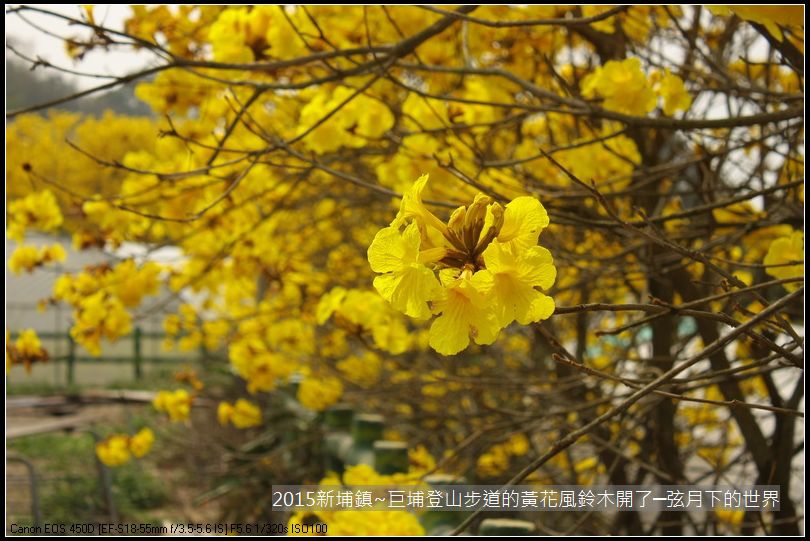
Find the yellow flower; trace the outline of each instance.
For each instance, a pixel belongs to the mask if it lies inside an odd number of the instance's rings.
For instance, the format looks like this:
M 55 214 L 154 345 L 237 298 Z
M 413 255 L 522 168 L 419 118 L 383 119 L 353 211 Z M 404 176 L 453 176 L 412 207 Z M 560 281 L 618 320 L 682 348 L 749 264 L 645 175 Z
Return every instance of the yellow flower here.
M 353 355 L 337 362 L 336 367 L 348 380 L 364 388 L 370 388 L 378 382 L 382 368 L 382 362 L 378 355 L 371 351 L 363 353 L 362 357 Z
M 395 308 L 416 319 L 428 319 L 431 313 L 428 303 L 437 296 L 440 286 L 432 270 L 425 266 L 423 260 L 433 256 L 419 251 L 421 240 L 417 222 L 411 222 L 401 234 L 396 226 L 387 227 L 378 232 L 368 250 L 368 259 L 373 271 L 382 274 L 374 279 L 374 286 L 383 298 L 389 301 Z
M 19 274 L 24 271 L 30 272 L 40 264 L 39 250 L 34 246 L 21 245 L 16 248 L 9 259 L 8 264 L 9 268 L 16 274 Z
M 491 344 L 496 340 L 501 328 L 487 296 L 481 293 L 474 285 L 475 277 L 486 271 L 479 271 L 474 278 L 469 271 L 463 271 L 459 278 L 454 277 L 455 269 L 444 269 L 440 275 L 445 288 L 445 295 L 435 302 L 435 311 L 441 315 L 435 319 L 430 329 L 430 346 L 442 355 L 453 355 L 468 347 L 471 335 L 477 344 Z
M 102 463 L 108 466 L 113 467 L 121 466 L 129 461 L 131 457 L 129 445 L 129 437 L 125 435 L 115 434 L 96 444 L 95 450 L 97 456 Z
M 67 255 L 62 244 L 56 243 L 49 246 L 44 247 L 40 253 L 43 263 L 60 262 L 64 262 Z
M 160 391 L 153 401 L 154 407 L 159 411 L 166 412 L 171 420 L 175 422 L 183 421 L 187 420 L 190 414 L 193 397 L 184 389 L 179 389 L 174 391 Z
M 324 324 L 340 306 L 346 296 L 347 290 L 342 287 L 335 287 L 326 294 L 321 297 L 316 312 L 316 322 L 320 325 Z
M 149 427 L 144 427 L 129 439 L 129 449 L 133 456 L 140 458 L 146 455 L 150 450 L 155 440 L 154 432 Z
M 408 453 L 410 468 L 412 472 L 416 472 L 421 476 L 421 472 L 431 472 L 436 469 L 436 460 L 424 445 L 419 445 L 414 448 L 410 448 Z
M 773 277 L 780 279 L 803 277 L 804 273 L 803 264 L 803 231 L 795 231 L 788 236 L 778 238 L 772 242 L 765 257 L 763 262 L 766 267 L 766 272 Z M 801 282 L 787 283 L 783 286 L 789 291 L 796 291 L 800 286 Z M 791 262 L 799 262 L 790 266 Z
M 24 329 L 19 335 L 15 342 L 15 346 L 19 354 L 24 357 L 38 357 L 43 352 L 40 340 L 36 333 L 33 329 Z
M 22 245 L 17 247 L 9 259 L 9 267 L 15 274 L 19 274 L 24 270 L 30 272 L 39 266 L 56 262 L 63 262 L 66 257 L 66 253 L 62 245 L 58 243 L 39 249 L 33 246 Z
M 554 310 L 554 302 L 535 288 L 548 289 L 554 282 L 556 272 L 549 251 L 537 245 L 539 235 L 549 222 L 548 215 L 541 203 L 532 197 L 517 197 L 504 207 L 485 194 L 478 193 L 470 205 L 456 208 L 441 229 L 431 223 L 439 220 L 421 204 L 421 195 L 428 177 L 422 176 L 404 196 L 399 214 L 390 227 L 379 230 L 367 253 L 373 271 L 384 274 L 375 278 L 374 287 L 395 309 L 417 319 L 427 319 L 433 314 L 438 315 L 428 331 L 428 344 L 442 355 L 453 355 L 465 349 L 472 341 L 482 345 L 493 343 L 501 329 L 516 319 L 523 324 L 548 318 Z M 430 247 L 420 251 L 424 243 Z
M 531 448 L 530 443 L 525 434 L 521 433 L 517 433 L 510 437 L 505 444 L 512 455 L 517 456 L 523 456 L 527 454 Z
M 688 110 L 692 102 L 692 97 L 686 90 L 683 80 L 679 77 L 671 73 L 669 69 L 666 69 L 660 81 L 656 86 L 656 91 L 663 99 L 663 112 L 670 117 L 678 111 L 684 111 Z
M 613 60 L 609 61 L 584 78 L 582 82 L 582 94 L 586 97 L 600 96 L 604 98 L 602 106 L 606 109 L 631 115 L 644 116 L 655 108 L 657 100 L 642 69 L 640 58 L 633 57 L 621 61 Z
M 516 247 L 524 248 L 536 245 L 540 233 L 549 223 L 548 215 L 541 202 L 532 197 L 518 197 L 506 205 L 503 218 L 503 224 L 497 237 L 497 241 Z
M 242 429 L 260 425 L 262 421 L 262 413 L 260 408 L 256 405 L 247 400 L 239 398 L 232 407 L 228 408 L 223 413 L 222 406 L 225 405 L 230 406 L 229 404 L 221 403 L 218 415 L 221 424 L 223 421 L 223 416 L 226 416 L 228 420 L 238 429 Z
M 219 402 L 217 413 L 218 422 L 223 426 L 227 425 L 230 421 L 232 417 L 234 408 L 232 404 L 228 402 Z
M 63 224 L 63 217 L 61 210 L 53 193 L 47 189 L 40 192 L 33 192 L 20 199 L 15 200 L 9 204 L 7 228 L 7 237 L 20 242 L 24 237 L 26 229 L 32 228 L 44 231 L 52 231 L 57 229 Z
M 299 385 L 297 396 L 298 401 L 307 408 L 314 411 L 322 411 L 334 404 L 343 396 L 343 385 L 339 379 L 332 377 L 325 377 L 319 378 L 310 376 L 303 379 Z
M 429 175 L 425 174 L 418 178 L 410 190 L 404 193 L 401 201 L 400 210 L 394 223 L 407 219 L 413 219 L 419 226 L 424 227 L 429 226 L 443 233 L 447 231 L 447 227 L 444 223 L 425 207 L 422 201 L 422 194 L 429 179 Z
M 406 511 L 378 511 L 370 512 L 362 510 L 336 511 L 328 522 L 329 530 L 329 535 L 348 536 L 418 536 L 425 535 L 425 530 L 415 515 Z
M 742 523 L 745 513 L 743 509 L 730 509 L 720 508 L 715 510 L 715 514 L 719 520 L 728 524 L 733 525 L 738 525 Z
M 508 469 L 510 460 L 508 451 L 506 447 L 502 445 L 494 445 L 486 452 L 479 456 L 476 465 L 476 470 L 478 474 L 484 477 L 493 477 L 501 474 Z
M 130 332 L 131 328 L 131 315 L 127 312 L 122 303 L 117 297 L 108 295 L 105 291 L 101 290 L 81 300 L 78 308 L 74 312 L 75 323 L 70 332 L 74 339 L 94 355 L 100 355 L 101 351 L 100 339 L 103 337 L 113 340 Z
M 802 5 L 731 5 L 727 6 L 710 6 L 709 9 L 714 13 L 718 15 L 725 15 L 732 12 L 744 20 L 753 21 L 761 24 L 765 26 L 771 34 L 781 40 L 784 38 L 783 34 L 779 26 L 783 26 L 788 27 L 801 25 L 804 18 L 804 9 Z
M 537 290 L 536 286 L 546 290 L 552 286 L 556 277 L 556 271 L 550 251 L 540 246 L 534 246 L 522 252 L 517 252 L 502 244 L 494 242 L 482 253 L 487 268 L 478 272 L 473 279 L 478 289 L 493 296 L 495 300 L 492 308 L 502 328 L 514 321 L 524 325 L 546 319 L 553 313 L 555 306 L 553 299 Z

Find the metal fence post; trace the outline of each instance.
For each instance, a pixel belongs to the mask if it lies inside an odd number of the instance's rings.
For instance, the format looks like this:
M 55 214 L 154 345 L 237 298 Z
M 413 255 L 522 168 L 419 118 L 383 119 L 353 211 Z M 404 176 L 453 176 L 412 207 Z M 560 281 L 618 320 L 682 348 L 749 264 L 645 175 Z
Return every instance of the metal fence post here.
M 140 380 L 142 376 L 142 362 L 141 343 L 142 331 L 140 327 L 135 327 L 133 335 L 134 349 L 133 353 L 134 355 L 133 363 L 134 361 L 134 374 L 135 380 Z
M 118 515 L 113 496 L 112 483 L 113 485 L 110 469 L 99 459 L 95 449 L 95 444 L 101 441 L 101 438 L 92 428 L 85 431 L 90 434 L 93 439 L 94 443 L 93 453 L 99 475 L 102 494 L 108 516 L 113 523 L 118 523 Z
M 7 456 L 7 461 L 15 461 L 21 463 L 27 469 L 29 476 L 31 500 L 31 508 L 32 518 L 34 525 L 41 528 L 43 524 L 40 507 L 39 496 L 37 488 L 37 479 L 34 464 L 28 460 L 20 456 L 14 455 Z
M 76 351 L 76 344 L 69 332 L 67 335 L 68 343 L 67 368 L 67 381 L 68 385 L 73 385 L 75 380 L 75 373 Z

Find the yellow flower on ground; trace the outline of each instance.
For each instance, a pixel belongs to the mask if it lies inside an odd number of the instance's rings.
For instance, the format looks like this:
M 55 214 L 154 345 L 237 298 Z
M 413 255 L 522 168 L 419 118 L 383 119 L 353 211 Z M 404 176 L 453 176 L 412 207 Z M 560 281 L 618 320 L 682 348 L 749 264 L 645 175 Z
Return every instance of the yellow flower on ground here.
M 96 454 L 100 461 L 107 466 L 114 467 L 120 466 L 128 462 L 131 458 L 131 453 L 129 445 L 129 437 L 125 435 L 115 434 L 96 444 Z
M 150 451 L 155 440 L 154 432 L 149 427 L 144 427 L 129 439 L 129 449 L 133 456 L 140 458 L 146 455 Z
M 778 238 L 772 242 L 765 257 L 763 262 L 766 267 L 766 272 L 770 275 L 778 279 L 796 278 L 804 276 L 803 258 L 803 231 L 795 231 L 788 236 Z M 788 291 L 796 291 L 802 282 L 785 283 L 784 286 Z M 789 264 L 795 262 L 797 264 Z

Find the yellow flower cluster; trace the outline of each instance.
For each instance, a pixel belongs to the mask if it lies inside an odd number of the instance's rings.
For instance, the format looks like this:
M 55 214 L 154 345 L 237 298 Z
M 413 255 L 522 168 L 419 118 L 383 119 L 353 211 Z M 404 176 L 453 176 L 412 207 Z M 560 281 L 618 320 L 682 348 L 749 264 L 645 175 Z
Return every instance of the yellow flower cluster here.
M 342 147 L 358 148 L 366 146 L 370 139 L 378 139 L 394 125 L 394 118 L 388 107 L 378 100 L 361 94 L 348 101 L 355 92 L 352 88 L 338 87 L 332 93 L 317 92 L 307 104 L 302 108 L 299 123 L 301 133 L 312 128 L 326 115 L 332 111 L 337 110 L 328 123 L 320 123 L 305 140 L 308 147 L 318 153 L 327 153 Z M 340 105 L 347 101 L 347 105 Z
M 156 410 L 165 412 L 173 422 L 180 422 L 188 420 L 193 402 L 194 398 L 186 389 L 179 389 L 174 391 L 160 391 L 154 399 L 153 404 Z
M 58 262 L 64 262 L 66 258 L 66 253 L 61 244 L 56 243 L 49 246 L 44 246 L 40 248 L 28 245 L 22 245 L 17 247 L 9 259 L 8 266 L 15 274 L 19 274 L 24 271 L 29 272 L 40 266 L 46 265 Z
M 484 477 L 494 477 L 503 474 L 509 467 L 511 458 L 517 456 L 524 456 L 530 449 L 530 443 L 527 437 L 522 433 L 517 433 L 510 437 L 507 441 L 491 446 L 486 452 L 479 456 L 476 465 L 476 470 L 478 474 Z
M 353 334 L 370 334 L 375 346 L 394 355 L 402 353 L 410 347 L 411 341 L 406 324 L 401 315 L 375 293 L 371 291 L 354 289 L 348 290 L 339 286 L 331 290 L 321 298 L 316 313 L 317 323 L 323 325 L 331 316 L 337 326 Z
M 763 262 L 766 267 L 766 272 L 777 279 L 797 278 L 804 276 L 803 231 L 794 231 L 789 235 L 777 238 L 770 245 Z M 787 291 L 796 291 L 802 283 L 797 282 L 784 284 Z
M 597 68 L 583 79 L 581 87 L 583 96 L 590 98 L 599 97 L 603 98 L 602 105 L 605 109 L 636 116 L 646 115 L 656 107 L 659 95 L 663 100 L 663 112 L 670 116 L 679 111 L 686 111 L 691 105 L 692 100 L 681 79 L 667 70 L 663 73 L 655 72 L 651 81 L 644 72 L 639 58 L 632 57 L 624 60 L 612 60 Z
M 237 374 L 247 382 L 247 390 L 251 393 L 261 392 L 273 390 L 279 382 L 284 382 L 299 369 L 300 364 L 294 355 L 283 353 L 277 349 L 283 345 L 277 332 L 273 333 L 273 340 L 269 338 L 271 325 L 252 319 L 240 324 L 236 338 L 232 340 L 229 349 L 229 357 L 231 365 Z M 301 331 L 301 328 L 287 329 L 287 344 L 309 341 L 309 347 L 312 343 L 311 339 L 295 335 L 295 331 Z M 277 348 L 270 348 L 271 343 Z
M 333 377 L 325 377 L 307 376 L 300 382 L 297 393 L 297 398 L 300 403 L 307 408 L 314 411 L 322 411 L 338 402 L 343 395 L 344 389 L 340 379 Z
M 329 535 L 419 536 L 425 535 L 425 531 L 415 515 L 407 511 L 376 510 L 372 512 L 365 510 L 359 511 L 347 510 L 345 511 L 326 511 L 314 513 L 320 522 L 327 524 Z M 360 464 L 347 467 L 341 479 L 337 474 L 331 474 L 320 482 L 321 487 L 333 489 L 339 487 L 399 486 L 420 484 L 419 477 L 420 471 L 412 469 L 407 473 L 384 475 L 379 474 L 370 465 Z M 302 524 L 309 513 L 294 513 L 290 520 L 290 524 Z
M 140 458 L 146 455 L 151 449 L 155 439 L 154 432 L 149 428 L 145 427 L 132 436 L 124 434 L 114 434 L 97 443 L 95 449 L 98 459 L 104 464 L 110 467 L 116 467 L 128 463 L 132 457 Z
M 48 189 L 37 192 L 32 192 L 20 199 L 15 200 L 9 204 L 8 212 L 7 231 L 8 238 L 18 241 L 23 240 L 27 229 L 35 229 L 47 232 L 56 230 L 63 224 L 63 216 L 61 210 L 53 193 Z
M 43 348 L 40 340 L 35 330 L 31 329 L 25 329 L 19 333 L 18 339 L 12 343 L 8 329 L 6 335 L 6 368 L 8 372 L 13 364 L 23 364 L 29 373 L 31 369 L 31 365 L 37 362 L 46 362 L 49 358 L 48 352 Z
M 196 308 L 192 304 L 184 303 L 179 306 L 177 314 L 168 314 L 165 318 L 163 324 L 167 337 L 163 344 L 164 349 L 169 350 L 176 346 L 181 351 L 193 351 L 203 345 L 209 350 L 216 350 L 226 337 L 231 327 L 228 321 L 221 319 L 202 321 Z
M 336 367 L 347 380 L 363 388 L 372 388 L 379 381 L 382 369 L 382 361 L 378 355 L 370 350 L 361 355 L 350 355 L 342 359 L 336 363 Z
M 70 331 L 73 338 L 94 355 L 101 355 L 101 339 L 114 340 L 129 333 L 131 329 L 131 316 L 127 309 L 138 306 L 145 295 L 155 295 L 158 291 L 161 265 L 150 261 L 138 267 L 133 259 L 123 261 L 114 267 L 103 265 L 87 268 L 83 271 L 74 275 L 66 274 L 59 277 L 54 285 L 54 300 L 69 302 L 74 308 L 74 325 Z
M 438 314 L 430 329 L 430 346 L 442 355 L 453 355 L 465 349 L 472 339 L 478 344 L 492 344 L 501 330 L 514 321 L 524 325 L 546 319 L 554 312 L 554 301 L 542 292 L 549 289 L 554 283 L 556 272 L 550 252 L 537 244 L 539 235 L 549 222 L 547 213 L 539 201 L 531 197 L 518 197 L 504 207 L 480 193 L 470 206 L 456 208 L 446 225 L 422 203 L 422 194 L 429 177 L 424 174 L 403 198 L 399 213 L 390 226 L 379 231 L 368 249 L 368 259 L 373 271 L 381 274 L 374 279 L 374 287 L 396 309 L 415 319 L 424 320 Z
M 239 398 L 236 402 L 232 404 L 228 402 L 220 402 L 217 412 L 218 422 L 223 426 L 230 424 L 239 429 L 244 429 L 260 425 L 262 422 L 262 413 L 260 407 L 247 400 Z

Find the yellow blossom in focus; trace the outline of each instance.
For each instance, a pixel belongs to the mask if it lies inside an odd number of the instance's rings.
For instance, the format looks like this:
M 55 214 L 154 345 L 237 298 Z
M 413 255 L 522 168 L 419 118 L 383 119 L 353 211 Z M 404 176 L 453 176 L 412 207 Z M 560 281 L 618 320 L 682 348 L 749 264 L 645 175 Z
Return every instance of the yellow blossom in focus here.
M 382 274 L 374 279 L 374 286 L 380 294 L 396 308 L 407 315 L 417 319 L 426 319 L 432 315 L 428 304 L 439 293 L 439 284 L 433 272 L 420 261 L 420 234 L 416 222 L 412 222 L 401 234 L 396 226 L 387 227 L 378 232 L 368 250 L 368 257 L 372 270 Z
M 550 252 L 537 244 L 540 233 L 549 224 L 548 215 L 541 203 L 532 197 L 517 197 L 504 207 L 485 194 L 477 194 L 469 207 L 458 207 L 450 216 L 446 225 L 422 206 L 421 195 L 428 178 L 423 175 L 404 196 L 399 213 L 391 226 L 378 231 L 368 251 L 369 261 L 373 271 L 380 273 L 374 280 L 375 289 L 396 309 L 416 319 L 425 319 L 437 315 L 429 330 L 429 345 L 442 355 L 455 355 L 469 346 L 471 340 L 480 345 L 493 344 L 501 329 L 516 320 L 523 325 L 549 318 L 554 310 L 554 301 L 542 292 L 553 285 L 557 273 Z M 423 242 L 430 248 L 420 251 Z M 441 280 L 436 281 L 437 270 Z
M 434 321 L 430 329 L 430 347 L 444 355 L 453 355 L 463 350 L 469 345 L 470 337 L 478 344 L 492 344 L 500 332 L 501 327 L 487 296 L 477 289 L 474 283 L 475 277 L 481 277 L 484 271 L 480 271 L 473 277 L 469 271 L 464 271 L 460 277 L 454 278 L 454 269 L 444 269 L 440 275 L 445 288 L 445 294 L 434 303 L 435 311 L 440 314 Z
M 481 289 L 490 293 L 497 301 L 495 312 L 501 326 L 504 327 L 514 321 L 524 325 L 546 319 L 553 313 L 555 307 L 553 299 L 534 288 L 548 290 L 553 284 L 557 273 L 550 252 L 541 246 L 533 246 L 522 255 L 504 245 L 492 243 L 483 254 L 487 267 L 480 275 L 479 285 Z

